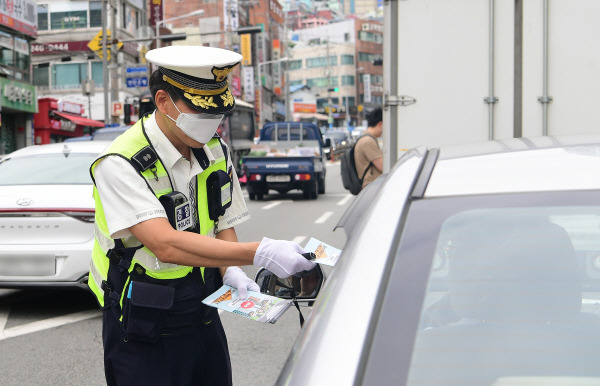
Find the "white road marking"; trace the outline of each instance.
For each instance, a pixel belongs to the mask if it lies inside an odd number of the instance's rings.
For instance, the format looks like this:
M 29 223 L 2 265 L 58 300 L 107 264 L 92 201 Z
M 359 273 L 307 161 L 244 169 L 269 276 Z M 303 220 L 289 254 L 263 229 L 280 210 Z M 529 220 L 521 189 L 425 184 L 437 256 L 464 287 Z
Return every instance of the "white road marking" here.
M 261 209 L 266 210 L 267 210 L 271 209 L 281 204 L 283 202 L 281 201 L 275 201 L 271 203 L 262 207 Z
M 325 212 L 313 223 L 317 224 L 324 223 L 328 218 L 332 216 L 334 212 L 330 211 L 326 212 Z
M 8 307 L 1 307 L 0 310 L 0 340 L 4 338 L 4 328 L 7 322 L 10 310 Z
M 0 336 L 0 340 L 36 332 L 69 324 L 101 316 L 101 311 L 94 309 L 51 318 L 17 326 L 2 330 L 2 336 Z
M 347 195 L 341 200 L 336 204 L 339 205 L 341 205 L 339 206 L 346 204 L 346 202 L 348 202 L 353 196 L 350 194 Z
M 300 245 L 302 245 L 302 243 L 306 238 L 308 236 L 299 236 L 295 237 L 292 241 Z

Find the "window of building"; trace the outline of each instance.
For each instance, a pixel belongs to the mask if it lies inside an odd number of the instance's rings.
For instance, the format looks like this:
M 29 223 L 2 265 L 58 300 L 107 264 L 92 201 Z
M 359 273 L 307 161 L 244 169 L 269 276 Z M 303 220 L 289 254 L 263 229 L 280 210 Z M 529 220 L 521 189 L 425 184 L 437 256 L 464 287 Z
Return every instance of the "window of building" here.
M 371 83 L 374 84 L 382 85 L 383 83 L 383 76 L 379 75 L 375 75 L 371 74 Z
M 294 70 L 303 68 L 302 67 L 302 61 L 301 59 L 299 60 L 293 60 L 289 62 L 289 70 Z
M 33 66 L 33 85 L 37 86 L 37 88 L 41 90 L 45 90 L 49 89 L 50 85 L 50 79 L 49 75 L 50 71 L 50 67 L 45 67 Z
M 41 31 L 48 30 L 49 23 L 48 22 L 48 18 L 49 14 L 48 9 L 48 5 L 46 4 L 39 4 L 38 6 L 37 4 L 38 24 L 38 31 Z
M 7 33 L 0 32 L 0 66 L 5 67 L 14 67 L 14 43 L 13 36 Z
M 349 42 L 350 40 L 350 33 L 345 33 L 344 36 L 344 41 Z
M 65 3 L 53 3 L 49 4 L 50 16 L 50 29 L 65 29 L 84 28 L 88 27 L 88 11 L 89 3 L 86 1 L 72 1 Z
M 102 9 L 102 5 L 100 1 L 90 1 L 89 4 L 89 27 L 100 27 L 102 26 L 101 19 Z
M 353 65 L 354 63 L 354 56 L 352 55 L 341 55 L 341 64 L 344 65 Z
M 329 77 L 329 83 L 327 77 L 322 77 L 320 78 L 316 78 L 308 79 L 307 78 L 306 83 L 308 87 L 332 87 L 337 86 L 339 85 L 338 78 L 336 77 Z
M 300 80 L 294 80 L 289 82 L 289 85 L 290 87 L 302 85 L 304 84 L 302 79 L 298 79 Z
M 325 67 L 330 66 L 334 66 L 338 64 L 337 56 L 329 56 L 329 65 L 327 62 L 327 57 L 321 57 L 307 58 L 306 61 L 306 67 L 308 68 Z
M 360 31 L 359 30 L 358 35 L 359 40 L 363 41 L 372 42 L 380 44 L 383 44 L 383 35 L 381 34 L 377 34 L 372 32 L 364 31 Z
M 103 87 L 103 71 L 102 62 L 84 62 L 80 63 L 55 63 L 50 66 L 33 66 L 33 84 L 42 90 L 55 89 L 76 89 L 81 88 L 82 81 L 88 78 L 88 71 L 91 66 L 91 78 L 94 82 L 96 87 Z
M 102 1 L 66 1 L 47 4 L 38 4 L 37 8 L 38 22 L 38 31 L 48 30 L 99 27 L 101 26 Z M 137 19 L 133 22 L 137 23 Z
M 364 52 L 359 52 L 359 61 L 369 62 L 373 63 L 376 60 L 383 60 L 383 56 L 379 54 L 370 53 Z
M 351 85 L 349 86 L 355 85 L 355 77 L 352 75 L 342 75 L 342 86 L 347 85 Z
M 67 63 L 65 64 L 56 64 L 52 65 L 52 71 L 51 85 L 53 89 L 75 89 L 81 87 L 81 82 L 87 78 L 87 63 Z
M 92 77 L 91 77 L 94 82 L 96 87 L 103 87 L 103 71 L 102 62 L 92 62 L 91 65 L 91 73 Z
M 27 40 L 19 38 L 4 32 L 0 32 L 0 74 L 12 79 L 29 82 L 30 76 L 30 66 L 29 43 Z
M 383 102 L 383 96 L 373 95 L 371 95 L 371 99 L 370 102 L 366 102 L 368 103 L 376 105 L 384 103 Z M 360 96 L 361 105 L 365 103 L 364 98 L 364 94 Z

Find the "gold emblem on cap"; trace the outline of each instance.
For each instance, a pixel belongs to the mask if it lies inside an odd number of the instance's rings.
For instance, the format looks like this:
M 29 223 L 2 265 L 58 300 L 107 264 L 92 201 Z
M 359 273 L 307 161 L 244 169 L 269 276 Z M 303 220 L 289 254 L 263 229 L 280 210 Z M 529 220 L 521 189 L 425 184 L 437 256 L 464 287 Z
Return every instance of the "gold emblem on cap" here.
M 196 106 L 206 109 L 208 109 L 212 107 L 218 108 L 218 105 L 213 101 L 213 97 L 206 97 L 194 95 L 192 95 L 186 92 L 184 95 L 187 98 Z
M 223 100 L 223 106 L 225 107 L 229 105 L 233 106 L 234 104 L 234 99 L 230 91 L 228 89 L 226 93 L 221 95 L 221 97 Z
M 233 69 L 236 66 L 231 66 L 233 67 L 225 67 L 221 68 L 213 67 L 212 72 L 215 77 L 216 81 L 219 82 L 223 81 Z

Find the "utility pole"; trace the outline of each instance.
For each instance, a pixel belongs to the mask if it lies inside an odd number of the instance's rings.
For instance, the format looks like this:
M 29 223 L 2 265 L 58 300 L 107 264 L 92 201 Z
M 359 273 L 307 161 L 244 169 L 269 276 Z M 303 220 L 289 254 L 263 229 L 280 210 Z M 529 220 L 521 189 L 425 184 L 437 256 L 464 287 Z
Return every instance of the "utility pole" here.
M 101 18 L 102 30 L 102 52 L 103 74 L 103 81 L 104 103 L 104 122 L 106 126 L 109 122 L 110 117 L 109 108 L 109 97 L 108 93 L 109 81 L 109 73 L 107 61 L 107 56 L 108 52 L 107 47 L 107 8 L 108 4 L 107 0 L 102 0 Z
M 111 30 L 112 28 L 111 37 L 111 63 L 110 67 L 111 71 L 111 102 L 119 101 L 119 86 L 118 75 L 117 52 L 118 47 L 116 43 L 117 41 L 117 12 L 118 0 L 112 0 L 113 4 L 112 5 L 113 7 L 111 15 Z M 119 116 L 111 118 L 112 123 L 119 123 Z
M 331 73 L 329 57 L 330 55 L 329 37 L 327 34 L 326 47 L 326 73 L 327 77 L 328 95 L 328 127 L 331 128 L 333 127 L 332 101 L 331 94 L 331 76 L 330 78 Z
M 290 107 L 291 109 L 290 100 L 289 74 L 289 62 L 287 62 L 285 66 L 284 80 L 285 112 L 285 121 L 292 121 L 291 116 Z M 283 43 L 283 56 L 291 59 L 288 54 L 288 43 L 287 39 L 288 31 L 287 33 L 288 16 L 287 11 L 284 16 Z

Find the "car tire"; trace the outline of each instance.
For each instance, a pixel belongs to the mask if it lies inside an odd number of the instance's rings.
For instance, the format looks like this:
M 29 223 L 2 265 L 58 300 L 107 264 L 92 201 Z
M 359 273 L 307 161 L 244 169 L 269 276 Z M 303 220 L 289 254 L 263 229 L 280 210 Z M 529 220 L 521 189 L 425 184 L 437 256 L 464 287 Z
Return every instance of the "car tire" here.
M 310 190 L 310 199 L 317 199 L 319 190 L 319 183 L 316 179 Z
M 326 191 L 325 186 L 325 179 L 324 177 L 320 179 L 319 178 L 318 190 L 318 194 L 325 194 Z
M 256 200 L 256 194 L 254 193 L 249 193 L 249 199 L 253 201 Z

